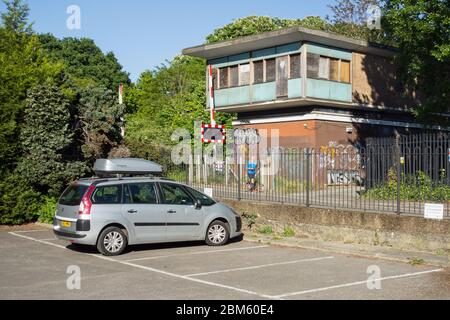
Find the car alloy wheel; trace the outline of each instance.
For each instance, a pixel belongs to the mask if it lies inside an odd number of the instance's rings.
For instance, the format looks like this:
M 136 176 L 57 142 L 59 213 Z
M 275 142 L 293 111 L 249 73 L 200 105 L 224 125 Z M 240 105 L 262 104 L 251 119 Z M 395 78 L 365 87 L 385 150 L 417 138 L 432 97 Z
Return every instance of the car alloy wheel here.
M 108 252 L 113 254 L 119 252 L 124 244 L 124 240 L 121 234 L 115 231 L 112 231 L 105 236 L 104 239 L 103 243 L 105 248 Z
M 122 254 L 125 250 L 128 244 L 128 240 L 126 230 L 113 226 L 107 228 L 103 230 L 98 239 L 97 244 L 97 248 L 100 253 L 106 256 L 116 256 Z
M 214 221 L 209 227 L 207 232 L 206 239 L 207 244 L 211 246 L 219 246 L 223 245 L 228 242 L 229 236 L 229 229 L 228 224 L 225 223 L 221 221 Z

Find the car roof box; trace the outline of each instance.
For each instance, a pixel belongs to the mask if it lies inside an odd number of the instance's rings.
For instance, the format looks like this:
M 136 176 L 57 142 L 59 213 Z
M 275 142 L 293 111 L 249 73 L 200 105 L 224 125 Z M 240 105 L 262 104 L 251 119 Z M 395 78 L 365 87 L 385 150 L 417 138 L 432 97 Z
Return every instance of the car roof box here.
M 123 176 L 146 175 L 159 175 L 163 173 L 162 167 L 154 162 L 141 159 L 123 158 L 121 159 L 100 159 L 95 162 L 93 170 L 97 176 L 102 177 L 106 176 L 119 175 Z

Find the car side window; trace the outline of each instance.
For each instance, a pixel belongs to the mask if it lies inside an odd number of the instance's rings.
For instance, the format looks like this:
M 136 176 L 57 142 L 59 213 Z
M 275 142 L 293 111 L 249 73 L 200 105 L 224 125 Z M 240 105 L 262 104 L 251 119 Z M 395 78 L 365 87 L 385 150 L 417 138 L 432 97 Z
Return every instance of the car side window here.
M 173 184 L 161 184 L 162 199 L 164 204 L 179 205 L 193 205 L 194 203 L 193 199 L 190 197 L 188 193 L 184 190 L 182 186 L 177 185 Z
M 98 187 L 95 191 L 92 197 L 92 202 L 95 204 L 119 204 L 121 203 L 122 191 L 122 186 L 118 185 L 114 185 L 110 186 L 106 186 Z
M 145 204 L 157 204 L 157 196 L 155 187 L 155 183 L 137 183 L 135 184 L 128 184 L 128 188 L 125 188 L 124 195 L 124 203 Z

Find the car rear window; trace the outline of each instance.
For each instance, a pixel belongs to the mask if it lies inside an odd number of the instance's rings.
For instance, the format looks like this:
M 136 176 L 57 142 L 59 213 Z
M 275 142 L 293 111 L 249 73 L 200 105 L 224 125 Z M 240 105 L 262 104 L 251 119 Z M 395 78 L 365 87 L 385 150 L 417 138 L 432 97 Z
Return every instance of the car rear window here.
M 76 206 L 80 205 L 82 197 L 86 192 L 88 190 L 88 186 L 80 185 L 70 185 L 64 192 L 59 201 L 59 204 L 63 205 L 72 206 Z

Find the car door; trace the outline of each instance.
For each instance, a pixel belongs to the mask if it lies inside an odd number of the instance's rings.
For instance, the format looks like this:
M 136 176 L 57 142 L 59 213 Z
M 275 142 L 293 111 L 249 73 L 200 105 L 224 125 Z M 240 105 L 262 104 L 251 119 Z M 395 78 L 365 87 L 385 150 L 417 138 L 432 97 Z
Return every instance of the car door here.
M 167 214 L 167 241 L 185 241 L 197 239 L 201 236 L 201 232 L 204 215 L 204 211 L 203 208 L 196 208 L 195 202 L 194 198 L 190 195 L 183 186 L 171 183 L 159 183 L 161 198 L 163 204 L 164 210 Z
M 137 242 L 141 243 L 160 242 L 166 241 L 166 213 L 163 206 L 159 202 L 156 184 L 153 182 L 146 182 L 144 183 L 131 183 L 124 185 L 122 212 L 124 216 L 134 227 L 135 233 L 137 238 Z

